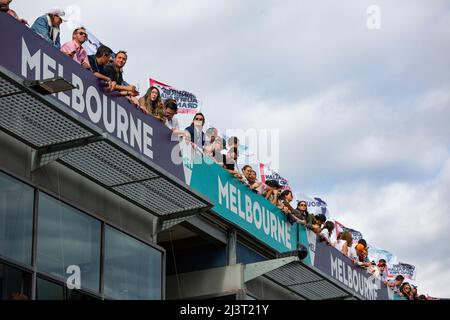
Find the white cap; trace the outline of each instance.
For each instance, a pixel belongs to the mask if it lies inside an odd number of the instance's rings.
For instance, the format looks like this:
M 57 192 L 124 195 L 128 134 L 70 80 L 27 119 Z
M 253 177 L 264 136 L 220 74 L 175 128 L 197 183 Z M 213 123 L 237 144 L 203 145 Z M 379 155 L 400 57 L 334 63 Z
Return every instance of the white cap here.
M 65 16 L 65 12 L 60 8 L 59 7 L 55 7 L 51 9 L 48 12 L 48 14 L 52 14 L 56 16 L 59 16 L 64 22 L 68 21 L 62 18 Z

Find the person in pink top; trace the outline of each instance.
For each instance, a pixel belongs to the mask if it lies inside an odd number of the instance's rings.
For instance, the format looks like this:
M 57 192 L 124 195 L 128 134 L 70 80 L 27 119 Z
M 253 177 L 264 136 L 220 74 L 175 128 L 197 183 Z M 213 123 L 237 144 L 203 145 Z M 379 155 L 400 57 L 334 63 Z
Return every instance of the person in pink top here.
M 80 64 L 83 68 L 87 69 L 91 69 L 87 55 L 86 50 L 82 47 L 83 43 L 87 40 L 88 36 L 85 28 L 81 27 L 73 30 L 73 40 L 66 43 L 61 47 L 61 51 L 67 55 L 73 58 L 74 61 Z

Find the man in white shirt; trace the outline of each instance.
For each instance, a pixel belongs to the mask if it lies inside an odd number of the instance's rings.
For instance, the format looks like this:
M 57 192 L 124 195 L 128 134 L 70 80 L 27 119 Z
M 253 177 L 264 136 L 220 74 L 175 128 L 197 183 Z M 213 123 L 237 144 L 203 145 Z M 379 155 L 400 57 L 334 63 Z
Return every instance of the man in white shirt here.
M 179 130 L 179 123 L 177 118 L 175 117 L 177 113 L 177 102 L 173 99 L 169 99 L 165 101 L 164 106 L 165 125 L 172 131 L 171 141 L 179 141 L 180 136 L 184 135 L 184 131 Z

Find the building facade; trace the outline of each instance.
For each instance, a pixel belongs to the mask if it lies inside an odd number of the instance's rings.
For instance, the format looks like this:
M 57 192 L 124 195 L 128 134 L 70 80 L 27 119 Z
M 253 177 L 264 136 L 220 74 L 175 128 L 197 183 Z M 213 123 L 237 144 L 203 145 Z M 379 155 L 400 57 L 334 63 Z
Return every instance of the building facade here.
M 185 144 L 170 141 L 171 132 L 161 123 L 137 110 L 125 99 L 109 95 L 93 75 L 44 41 L 23 25 L 3 13 L 0 17 L 0 151 L 0 299 L 113 299 L 152 300 L 175 299 L 394 299 L 393 294 L 340 256 L 335 249 L 327 247 L 302 226 L 290 224 L 281 212 L 264 198 L 250 191 L 219 166 L 209 161 L 200 153 L 185 149 Z M 51 92 L 52 86 L 62 78 L 73 86 L 71 90 Z

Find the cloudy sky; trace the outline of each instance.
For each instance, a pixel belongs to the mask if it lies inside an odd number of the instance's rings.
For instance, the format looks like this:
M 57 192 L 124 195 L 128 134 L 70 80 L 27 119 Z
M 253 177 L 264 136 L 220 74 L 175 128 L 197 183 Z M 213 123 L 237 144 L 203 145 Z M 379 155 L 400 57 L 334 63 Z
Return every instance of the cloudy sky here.
M 289 180 L 294 190 L 320 197 L 328 202 L 332 216 L 343 223 L 361 231 L 370 243 L 395 253 L 400 260 L 417 266 L 419 291 L 435 296 L 450 297 L 450 208 L 448 201 L 450 194 L 450 9 L 449 0 L 390 0 L 325 0 L 317 1 L 295 0 L 237 0 L 103 1 L 13 1 L 11 7 L 31 23 L 48 8 L 57 5 L 81 17 L 81 21 L 102 41 L 116 50 L 125 49 L 130 54 L 125 73 L 128 82 L 139 83 L 141 91 L 147 88 L 147 79 L 151 76 L 158 80 L 195 93 L 204 103 L 203 110 L 209 122 L 222 129 L 279 129 L 279 172 Z M 376 5 L 380 12 L 379 29 L 375 15 L 366 13 L 370 5 Z M 63 39 L 68 39 L 71 31 L 63 29 Z

